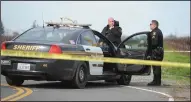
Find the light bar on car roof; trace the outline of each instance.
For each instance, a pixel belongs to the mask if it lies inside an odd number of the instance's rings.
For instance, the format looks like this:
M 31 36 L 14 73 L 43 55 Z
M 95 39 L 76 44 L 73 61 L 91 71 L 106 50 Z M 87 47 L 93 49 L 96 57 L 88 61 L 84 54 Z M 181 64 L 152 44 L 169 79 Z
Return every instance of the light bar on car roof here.
M 68 23 L 64 23 L 50 22 L 46 22 L 47 26 L 60 26 L 73 27 L 88 27 L 92 25 L 90 24 L 82 24 Z

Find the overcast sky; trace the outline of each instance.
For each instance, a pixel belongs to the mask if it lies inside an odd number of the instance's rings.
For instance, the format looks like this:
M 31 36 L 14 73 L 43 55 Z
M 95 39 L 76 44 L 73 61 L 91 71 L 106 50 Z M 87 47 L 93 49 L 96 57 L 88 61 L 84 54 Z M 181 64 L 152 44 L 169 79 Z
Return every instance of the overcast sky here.
M 43 13 L 43 17 L 45 21 L 60 21 L 60 17 L 69 17 L 73 19 L 78 21 L 78 23 L 90 23 L 92 24 L 91 28 L 95 29 L 101 32 L 103 28 L 107 23 L 107 18 L 112 17 L 120 22 L 120 26 L 122 27 L 124 35 L 128 35 L 132 34 L 136 32 L 150 30 L 149 25 L 151 20 L 154 19 L 158 20 L 160 24 L 160 28 L 163 32 L 165 36 L 171 33 L 177 33 L 177 36 L 181 36 L 190 35 L 190 1 L 77 1 L 20 1 L 1 1 L 1 18 L 5 27 L 5 28 L 15 30 L 21 32 L 30 28 L 34 20 L 37 20 L 38 25 L 42 25 L 42 11 Z

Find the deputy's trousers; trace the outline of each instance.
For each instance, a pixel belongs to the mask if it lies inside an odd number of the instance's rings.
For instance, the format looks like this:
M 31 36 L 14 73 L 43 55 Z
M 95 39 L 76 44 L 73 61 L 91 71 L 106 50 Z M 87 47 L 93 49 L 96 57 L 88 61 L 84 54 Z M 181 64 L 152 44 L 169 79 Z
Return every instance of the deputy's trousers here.
M 161 66 L 152 66 L 153 70 L 154 77 L 153 80 L 154 82 L 161 83 Z

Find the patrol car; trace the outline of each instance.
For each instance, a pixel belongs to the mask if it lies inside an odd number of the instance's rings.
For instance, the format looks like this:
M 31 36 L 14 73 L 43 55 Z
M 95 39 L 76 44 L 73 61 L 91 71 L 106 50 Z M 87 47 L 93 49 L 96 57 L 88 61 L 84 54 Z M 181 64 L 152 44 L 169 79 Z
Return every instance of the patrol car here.
M 75 55 L 100 56 L 98 57 L 126 58 L 147 60 L 147 57 L 150 50 L 149 49 L 150 42 L 148 39 L 149 31 L 135 33 L 128 37 L 117 47 L 104 36 L 99 32 L 90 28 L 91 24 L 76 24 L 54 23 L 48 22 L 47 26 L 32 28 L 28 30 L 16 37 L 10 41 L 3 42 L 1 46 L 1 50 L 12 49 L 10 50 L 28 51 L 32 51 L 53 53 L 60 54 L 65 53 L 69 53 Z M 83 61 L 52 59 L 29 58 L 25 57 L 16 57 L 2 56 L 1 63 L 1 74 L 5 76 L 6 80 L 9 85 L 14 85 L 18 86 L 22 85 L 25 80 L 33 80 L 40 81 L 44 80 L 49 81 L 60 81 L 64 83 L 68 83 L 77 88 L 85 88 L 87 81 L 104 80 L 107 82 L 114 81 L 121 85 L 129 85 L 132 75 L 150 75 L 150 66 L 139 65 L 131 64 L 107 63 L 98 61 Z M 147 42 L 147 46 L 139 46 L 141 41 Z M 104 42 L 100 43 L 100 39 Z

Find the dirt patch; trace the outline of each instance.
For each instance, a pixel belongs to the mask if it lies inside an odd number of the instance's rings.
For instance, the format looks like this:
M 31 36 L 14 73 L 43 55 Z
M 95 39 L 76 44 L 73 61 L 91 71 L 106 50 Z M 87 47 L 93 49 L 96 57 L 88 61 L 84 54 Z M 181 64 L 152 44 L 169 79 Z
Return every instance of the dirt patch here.
M 171 93 L 172 97 L 176 100 L 174 101 L 190 101 L 190 84 L 188 83 L 180 83 L 176 81 L 170 80 L 165 80 L 163 84 L 165 86 L 171 87 L 171 89 L 172 89 L 170 93 Z

